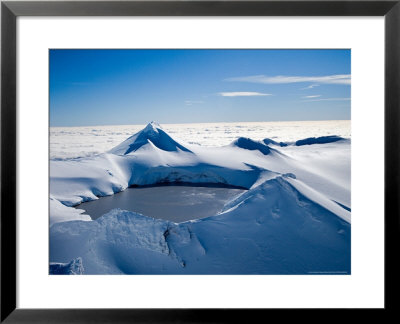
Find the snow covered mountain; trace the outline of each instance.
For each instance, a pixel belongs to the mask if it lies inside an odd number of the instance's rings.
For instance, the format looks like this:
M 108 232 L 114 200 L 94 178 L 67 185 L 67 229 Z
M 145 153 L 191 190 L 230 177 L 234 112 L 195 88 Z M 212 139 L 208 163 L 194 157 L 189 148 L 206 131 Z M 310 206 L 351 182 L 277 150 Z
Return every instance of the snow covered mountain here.
M 181 150 L 182 151 L 191 152 L 182 145 L 178 143 L 167 134 L 157 122 L 151 122 L 142 130 L 129 138 L 116 147 L 110 150 L 109 153 L 120 155 L 125 155 L 130 154 L 136 151 L 145 145 L 151 144 L 161 150 L 169 152 Z
M 334 137 L 326 139 L 307 139 L 299 143 L 275 143 L 270 140 L 256 141 L 246 138 L 239 138 L 230 145 L 221 147 L 204 147 L 188 144 L 173 138 L 157 124 L 153 122 L 108 152 L 94 157 L 60 161 L 50 161 L 50 258 L 52 262 L 67 263 L 81 256 L 86 274 L 125 273 L 224 274 L 265 274 L 350 273 L 351 206 L 350 201 L 350 140 Z M 248 188 L 246 192 L 226 204 L 221 212 L 203 219 L 176 224 L 169 221 L 155 219 L 133 212 L 115 209 L 93 221 L 72 206 L 107 195 L 111 195 L 133 185 L 148 185 L 166 182 L 220 183 Z

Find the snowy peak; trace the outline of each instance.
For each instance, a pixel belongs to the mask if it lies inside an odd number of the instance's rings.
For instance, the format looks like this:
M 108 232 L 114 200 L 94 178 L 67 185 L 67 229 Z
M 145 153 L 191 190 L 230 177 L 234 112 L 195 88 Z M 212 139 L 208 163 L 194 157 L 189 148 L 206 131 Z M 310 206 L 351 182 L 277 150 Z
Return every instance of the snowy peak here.
M 158 133 L 158 129 L 162 129 L 161 125 L 159 123 L 152 121 L 140 132 L 145 133 L 151 134 L 154 133 Z
M 109 153 L 120 155 L 126 155 L 136 151 L 145 145 L 152 144 L 159 149 L 165 151 L 171 152 L 180 150 L 187 152 L 191 152 L 191 151 L 173 139 L 170 135 L 166 133 L 158 123 L 151 121 L 145 128 L 139 132 L 135 134 L 123 142 L 119 145 L 109 151 Z

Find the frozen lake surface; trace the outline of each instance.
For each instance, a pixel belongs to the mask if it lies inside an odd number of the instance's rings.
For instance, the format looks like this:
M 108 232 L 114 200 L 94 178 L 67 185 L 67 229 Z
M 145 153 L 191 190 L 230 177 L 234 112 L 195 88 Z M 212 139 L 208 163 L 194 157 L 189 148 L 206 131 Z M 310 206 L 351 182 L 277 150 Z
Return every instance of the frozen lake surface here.
M 125 210 L 137 212 L 150 217 L 172 221 L 178 223 L 190 220 L 202 218 L 215 215 L 221 210 L 225 203 L 237 196 L 245 190 L 236 188 L 224 187 L 212 185 L 203 186 L 187 185 L 168 185 L 166 186 L 154 186 L 148 187 L 128 188 L 124 191 L 114 195 L 103 197 L 99 199 L 81 204 L 77 208 L 85 210 L 92 219 L 96 219 L 112 210 L 110 209 L 119 208 Z

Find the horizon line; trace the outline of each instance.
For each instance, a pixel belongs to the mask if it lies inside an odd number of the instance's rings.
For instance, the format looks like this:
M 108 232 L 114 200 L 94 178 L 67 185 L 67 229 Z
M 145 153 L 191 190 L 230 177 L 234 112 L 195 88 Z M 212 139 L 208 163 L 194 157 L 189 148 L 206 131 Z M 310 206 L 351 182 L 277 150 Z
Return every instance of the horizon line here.
M 119 126 L 145 126 L 152 122 L 155 122 L 162 126 L 165 125 L 175 125 L 198 124 L 218 124 L 227 123 L 231 124 L 236 123 L 277 123 L 288 122 L 292 123 L 299 122 L 313 122 L 336 121 L 351 121 L 351 119 L 323 119 L 319 120 L 287 120 L 265 121 L 235 121 L 227 122 L 223 121 L 215 122 L 195 122 L 173 123 L 161 123 L 157 121 L 153 120 L 146 123 L 134 124 L 114 124 L 92 125 L 87 125 L 65 126 L 53 126 L 49 125 L 49 128 L 67 128 L 88 127 L 96 127 Z

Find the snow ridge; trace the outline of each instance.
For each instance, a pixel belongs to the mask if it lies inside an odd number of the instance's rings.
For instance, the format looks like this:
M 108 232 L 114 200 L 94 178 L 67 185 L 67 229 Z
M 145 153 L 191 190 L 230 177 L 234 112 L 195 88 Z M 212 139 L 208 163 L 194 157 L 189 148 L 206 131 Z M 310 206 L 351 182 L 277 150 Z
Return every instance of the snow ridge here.
M 344 140 L 344 138 L 334 135 L 332 135 L 330 136 L 314 137 L 308 138 L 301 140 L 296 141 L 295 144 L 297 146 L 307 145 L 318 144 L 324 144 L 336 142 L 342 140 Z
M 252 140 L 248 138 L 240 137 L 231 144 L 233 145 L 243 149 L 250 150 L 257 150 L 261 152 L 262 154 L 267 155 L 271 152 L 270 148 L 266 145 L 264 143 Z

